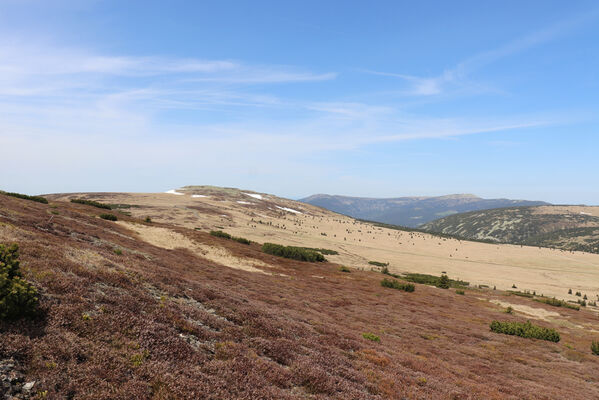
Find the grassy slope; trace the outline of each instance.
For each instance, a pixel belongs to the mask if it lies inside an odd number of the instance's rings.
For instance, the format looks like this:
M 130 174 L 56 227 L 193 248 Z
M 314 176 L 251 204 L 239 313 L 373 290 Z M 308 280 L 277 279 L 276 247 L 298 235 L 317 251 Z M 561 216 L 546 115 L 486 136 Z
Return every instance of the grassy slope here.
M 37 381 L 36 390 L 47 391 L 48 398 L 123 399 L 139 398 L 172 399 L 200 398 L 287 399 L 303 398 L 374 399 L 564 398 L 583 399 L 599 397 L 595 371 L 599 364 L 588 348 L 592 337 L 580 327 L 598 329 L 595 316 L 589 312 L 557 309 L 537 303 L 533 306 L 560 313 L 562 341 L 557 344 L 492 334 L 487 324 L 494 319 L 525 321 L 524 316 L 503 314 L 500 308 L 475 297 L 506 299 L 495 292 L 467 292 L 467 296 L 456 296 L 454 292 L 418 285 L 414 294 L 380 287 L 381 275 L 371 272 L 341 273 L 336 265 L 301 263 L 262 254 L 257 243 L 249 246 L 213 237 L 206 233 L 161 224 L 202 243 L 223 246 L 237 256 L 257 258 L 276 266 L 277 275 L 265 275 L 231 269 L 208 261 L 185 249 L 166 250 L 139 240 L 134 233 L 114 223 L 97 218 L 99 210 L 88 206 L 57 202 L 46 205 L 0 196 L 0 242 L 20 243 L 23 269 L 27 277 L 42 291 L 42 316 L 33 321 L 0 322 L 0 358 L 16 357 L 23 366 L 28 379 Z M 361 336 L 368 331 L 381 337 L 381 343 L 370 342 Z M 528 299 L 509 297 L 510 302 L 532 305 Z M 534 321 L 549 328 L 554 323 Z M 118 246 L 124 254 L 113 252 Z
M 599 252 L 599 217 L 595 216 L 572 212 L 554 213 L 543 212 L 551 207 L 525 207 L 503 208 L 471 212 L 449 216 L 426 224 L 422 227 L 425 231 L 436 232 L 452 235 L 463 238 L 483 240 L 490 240 L 502 243 L 508 243 L 547 247 L 553 247 L 568 250 Z

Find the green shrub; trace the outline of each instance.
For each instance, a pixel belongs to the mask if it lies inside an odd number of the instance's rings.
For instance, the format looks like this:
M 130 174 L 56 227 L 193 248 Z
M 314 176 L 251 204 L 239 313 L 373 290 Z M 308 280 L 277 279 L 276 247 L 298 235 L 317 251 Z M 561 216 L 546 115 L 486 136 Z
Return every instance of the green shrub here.
M 350 273 L 351 271 L 351 269 L 345 266 L 341 266 L 339 269 L 340 272 Z
M 151 216 L 146 216 L 146 219 L 145 217 L 144 222 L 149 223 L 153 222 L 152 221 L 150 217 Z
M 456 290 L 456 294 L 461 295 L 465 295 L 465 294 L 464 290 Z
M 250 245 L 251 241 L 247 239 L 240 237 L 234 237 L 227 233 L 220 230 L 216 231 L 212 230 L 214 231 L 210 231 L 210 234 L 213 236 L 230 240 L 234 240 L 235 241 L 246 245 Z
M 111 210 L 112 209 L 110 205 L 100 203 L 95 201 L 83 199 L 70 199 L 71 203 L 75 203 L 80 204 L 92 206 L 98 208 Z
M 508 306 L 505 311 L 505 313 L 509 314 L 513 314 L 513 308 L 510 306 Z
M 18 260 L 19 256 L 18 251 L 18 246 L 14 244 L 10 246 L 0 245 L 0 319 L 15 319 L 33 314 L 37 308 L 38 302 L 38 294 L 36 289 L 29 283 L 23 279 L 19 270 L 20 265 Z
M 492 332 L 518 336 L 526 338 L 532 338 L 545 340 L 553 342 L 560 342 L 560 336 L 558 332 L 550 328 L 546 328 L 531 324 L 529 320 L 525 323 L 519 322 L 511 322 L 507 321 L 503 322 L 498 321 L 494 321 L 489 325 Z
M 232 237 L 231 235 L 220 230 L 216 231 L 212 230 L 214 231 L 210 231 L 210 235 L 217 237 L 228 239 L 231 239 Z
M 443 273 L 439 279 L 438 283 L 436 286 L 443 289 L 449 289 L 450 285 L 449 279 L 447 275 Z
M 384 263 L 376 261 L 368 261 L 368 264 L 377 266 L 382 267 L 386 267 L 390 264 L 387 263 Z
M 122 255 L 123 253 L 121 249 L 117 248 L 116 248 L 113 250 L 116 255 Z
M 540 302 L 546 304 L 557 307 L 562 307 L 578 310 L 581 308 L 579 306 L 570 304 L 567 302 L 554 298 L 535 298 L 534 301 Z
M 436 276 L 427 274 L 413 273 L 406 273 L 401 276 L 395 275 L 395 277 L 411 282 L 430 285 L 439 287 L 441 277 Z M 448 278 L 449 283 L 449 287 L 456 288 L 461 288 L 469 286 L 469 282 L 458 280 L 450 279 Z
M 508 290 L 507 292 L 513 295 L 520 296 L 520 297 L 533 298 L 534 296 L 533 294 L 527 291 L 524 292 L 520 291 L 516 291 Z
M 365 339 L 376 342 L 380 342 L 380 337 L 372 333 L 363 333 L 362 335 Z
M 48 200 L 46 198 L 39 196 L 31 196 L 23 194 L 11 192 L 0 191 L 0 194 L 17 198 L 28 200 L 45 204 L 48 204 Z
M 118 220 L 117 216 L 116 216 L 112 214 L 100 214 L 99 217 L 106 220 L 112 221 L 116 221 Z
M 398 290 L 402 290 L 408 292 L 414 292 L 415 288 L 415 285 L 411 283 L 406 283 L 394 280 L 384 278 L 381 282 L 381 286 Z
M 322 254 L 312 250 L 308 250 L 304 248 L 291 246 L 285 246 L 277 244 L 269 243 L 264 243 L 261 250 L 265 253 L 277 256 L 301 261 L 316 262 L 322 262 L 326 261 L 325 257 Z
M 598 355 L 599 355 L 599 341 L 592 341 L 591 346 L 591 350 L 593 354 Z
M 234 237 L 231 239 L 237 242 L 242 244 L 249 245 L 251 244 L 251 241 L 247 239 L 240 237 Z
M 302 247 L 298 247 L 305 250 L 308 250 L 318 252 L 324 255 L 338 255 L 339 253 L 337 251 L 329 249 L 321 248 L 316 248 Z

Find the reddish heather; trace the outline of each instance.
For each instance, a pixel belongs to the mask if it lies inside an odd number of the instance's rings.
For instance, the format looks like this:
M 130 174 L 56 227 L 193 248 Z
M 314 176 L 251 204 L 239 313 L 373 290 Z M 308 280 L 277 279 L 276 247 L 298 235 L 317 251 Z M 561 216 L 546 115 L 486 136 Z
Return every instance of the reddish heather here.
M 134 233 L 114 223 L 97 218 L 102 211 L 88 206 L 56 201 L 48 205 L 0 196 L 0 243 L 15 242 L 20 245 L 23 274 L 41 291 L 41 315 L 35 319 L 0 323 L 0 359 L 15 358 L 29 381 L 36 381 L 33 391 L 39 398 L 102 399 L 577 399 L 599 398 L 597 372 L 599 358 L 590 354 L 591 333 L 583 328 L 598 325 L 592 312 L 561 309 L 491 291 L 467 290 L 463 297 L 453 291 L 418 285 L 414 294 L 380 287 L 381 275 L 373 272 L 339 272 L 338 266 L 325 263 L 302 263 L 262 254 L 258 244 L 245 245 L 211 236 L 207 233 L 166 226 L 199 242 L 223 246 L 236 255 L 257 258 L 277 267 L 274 276 L 247 272 L 212 263 L 185 249 L 164 250 L 137 239 Z M 534 319 L 537 324 L 558 329 L 562 338 L 559 344 L 490 333 L 491 320 L 526 320 L 520 315 L 509 315 L 483 299 L 493 298 L 561 313 L 561 325 Z M 362 338 L 363 332 L 380 336 L 380 343 Z M 119 219 L 134 220 L 119 214 Z

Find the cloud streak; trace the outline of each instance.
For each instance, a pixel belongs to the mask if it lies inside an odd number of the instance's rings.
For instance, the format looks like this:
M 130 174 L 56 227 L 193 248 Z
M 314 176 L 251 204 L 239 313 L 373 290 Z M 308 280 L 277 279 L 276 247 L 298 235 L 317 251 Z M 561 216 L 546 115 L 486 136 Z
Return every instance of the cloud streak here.
M 468 75 L 485 66 L 505 58 L 551 41 L 569 33 L 581 26 L 597 20 L 599 16 L 599 8 L 580 16 L 561 21 L 547 28 L 533 32 L 496 48 L 476 54 L 462 61 L 451 68 L 447 69 L 437 76 L 424 77 L 407 74 L 365 70 L 364 72 L 376 75 L 399 78 L 407 82 L 410 88 L 405 91 L 405 95 L 422 96 L 432 96 L 444 94 L 452 88 L 462 88 L 467 87 L 471 89 L 480 90 L 481 86 L 468 81 Z

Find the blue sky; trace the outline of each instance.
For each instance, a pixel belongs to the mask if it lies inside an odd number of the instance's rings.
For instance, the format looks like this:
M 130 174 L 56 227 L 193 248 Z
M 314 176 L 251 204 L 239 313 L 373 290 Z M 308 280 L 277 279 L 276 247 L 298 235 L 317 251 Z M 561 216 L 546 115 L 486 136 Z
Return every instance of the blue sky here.
M 246 188 L 296 198 L 316 193 L 325 193 L 380 197 L 473 193 L 481 196 L 538 199 L 558 203 L 599 204 L 599 5 L 594 1 L 411 2 L 303 1 L 68 1 L 0 0 L 0 146 L 4 165 L 0 189 L 30 193 L 81 191 L 162 191 L 189 184 L 208 184 Z

